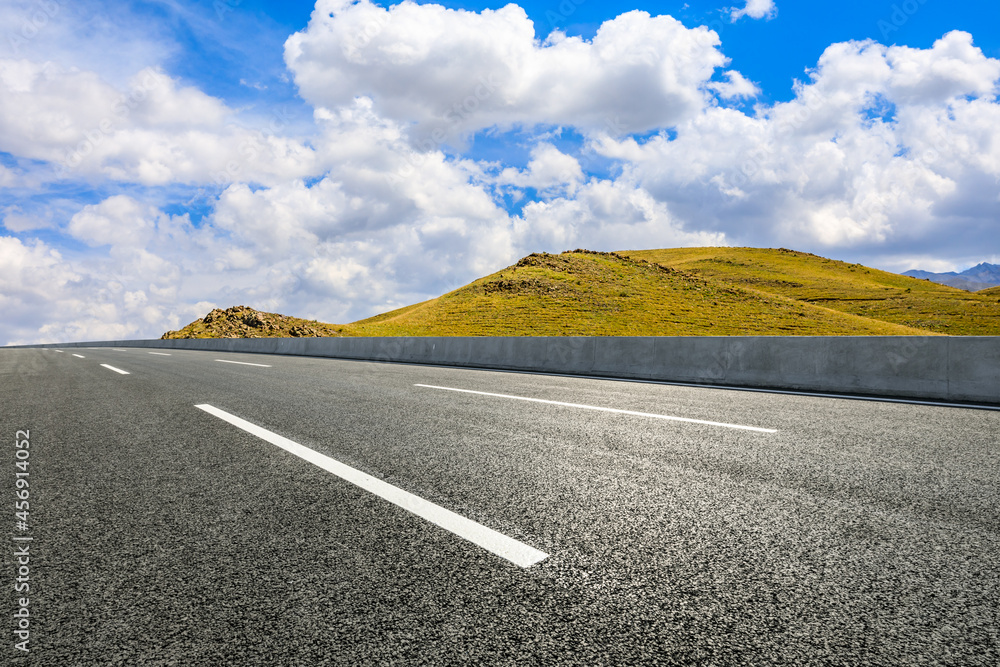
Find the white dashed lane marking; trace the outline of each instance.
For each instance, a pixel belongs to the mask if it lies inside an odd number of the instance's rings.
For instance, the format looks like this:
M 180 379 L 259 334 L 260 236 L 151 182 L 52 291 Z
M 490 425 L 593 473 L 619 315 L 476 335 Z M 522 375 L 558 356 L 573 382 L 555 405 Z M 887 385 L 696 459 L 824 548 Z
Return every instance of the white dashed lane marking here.
M 336 460 L 208 404 L 200 404 L 196 407 L 293 454 L 351 483 L 420 517 L 521 567 L 526 568 L 547 558 L 548 554 L 392 485 L 346 465 Z
M 235 361 L 219 359 L 214 360 L 216 361 L 226 363 L 245 365 L 255 366 L 262 367 L 271 367 L 271 365 L 246 362 Z
M 539 403 L 581 409 L 614 413 L 642 417 L 736 429 L 767 433 L 776 433 L 777 429 L 772 429 L 712 421 L 642 412 L 579 404 L 502 394 L 421 384 L 417 384 L 413 386 L 493 397 Z

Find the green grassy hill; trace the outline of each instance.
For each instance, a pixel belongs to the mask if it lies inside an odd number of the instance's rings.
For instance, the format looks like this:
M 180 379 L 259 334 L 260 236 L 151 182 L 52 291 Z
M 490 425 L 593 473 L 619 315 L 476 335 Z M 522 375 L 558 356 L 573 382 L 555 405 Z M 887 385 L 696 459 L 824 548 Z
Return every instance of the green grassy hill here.
M 975 294 L 989 298 L 1000 298 L 1000 286 L 996 286 L 994 287 L 988 288 L 975 292 Z
M 540 335 L 885 335 L 925 332 L 755 290 L 616 254 L 575 251 L 558 255 L 532 254 L 514 265 L 440 297 L 345 326 L 345 335 L 487 335 L 491 336 Z
M 764 294 L 776 295 L 871 319 L 939 333 L 955 335 L 1000 335 L 1000 313 L 995 292 L 991 299 L 989 290 L 970 292 L 928 281 L 785 249 L 727 248 L 684 248 L 663 250 L 627 251 L 621 254 L 638 259 L 644 259 L 694 274 L 706 279 L 740 287 Z
M 555 255 L 534 253 L 511 266 L 437 298 L 345 325 L 330 325 L 238 308 L 214 313 L 164 337 L 347 336 L 690 335 L 1000 335 L 1000 288 L 971 293 L 927 281 L 784 249 L 724 248 L 686 248 L 606 253 L 579 250 Z

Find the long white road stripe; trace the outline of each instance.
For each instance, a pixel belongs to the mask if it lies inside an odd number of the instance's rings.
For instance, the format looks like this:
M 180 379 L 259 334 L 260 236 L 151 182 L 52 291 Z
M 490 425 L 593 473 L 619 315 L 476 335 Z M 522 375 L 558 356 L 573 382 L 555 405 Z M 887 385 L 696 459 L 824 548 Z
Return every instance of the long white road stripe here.
M 128 372 L 109 365 L 107 364 L 99 364 L 103 367 L 118 373 L 121 374 L 126 375 L 131 373 Z
M 148 353 L 152 355 L 167 356 L 171 356 L 171 354 L 167 353 L 154 352 L 150 352 Z
M 82 359 L 85 358 L 83 355 L 75 354 L 77 353 L 72 353 L 72 356 L 77 357 Z
M 271 367 L 271 365 L 261 364 L 246 362 L 233 361 L 229 360 L 217 359 L 215 361 L 226 363 L 246 365 L 256 366 L 263 367 Z
M 126 349 L 116 348 L 112 348 L 112 350 L 117 351 L 123 351 L 123 352 L 127 351 Z
M 361 488 L 457 535 L 521 567 L 526 568 L 547 558 L 548 554 L 448 510 L 297 443 L 219 409 L 207 404 L 198 404 L 198 408 L 271 443 Z
M 413 386 L 442 390 L 474 394 L 568 407 L 644 417 L 737 429 L 766 433 L 776 433 L 777 429 L 772 429 L 718 422 L 673 416 L 618 409 L 563 402 L 534 398 L 462 389 L 421 384 L 416 384 Z

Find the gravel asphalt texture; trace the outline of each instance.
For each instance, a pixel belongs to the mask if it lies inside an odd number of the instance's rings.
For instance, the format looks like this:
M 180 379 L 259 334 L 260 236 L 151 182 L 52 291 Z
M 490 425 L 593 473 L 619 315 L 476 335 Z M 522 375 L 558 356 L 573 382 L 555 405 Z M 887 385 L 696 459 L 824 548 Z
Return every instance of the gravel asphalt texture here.
M 578 378 L 311 358 L 182 351 L 159 357 L 144 349 L 0 350 L 0 427 L 4 435 L 0 505 L 8 510 L 3 562 L 8 665 L 999 665 L 1000 655 L 1000 412 Z M 193 406 L 209 403 L 544 551 L 550 558 L 524 570 Z M 14 651 L 14 434 L 30 428 L 31 651 Z M 418 383 L 778 429 L 761 433 L 423 388 Z M 270 368 L 219 363 L 216 359 L 272 364 Z M 119 376 L 100 363 L 130 371 Z

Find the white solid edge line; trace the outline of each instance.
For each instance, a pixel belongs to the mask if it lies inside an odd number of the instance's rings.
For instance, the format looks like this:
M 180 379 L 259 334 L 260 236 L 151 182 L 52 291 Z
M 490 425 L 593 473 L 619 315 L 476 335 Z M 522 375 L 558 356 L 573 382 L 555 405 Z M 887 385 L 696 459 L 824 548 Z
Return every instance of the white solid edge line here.
M 74 353 L 70 353 L 73 355 L 71 356 L 77 357 L 82 359 L 85 358 L 83 355 L 81 355 Z
M 523 568 L 527 568 L 547 558 L 548 554 L 446 509 L 331 458 L 208 404 L 200 404 L 196 407 L 297 456 L 355 485 L 416 515 Z
M 215 361 L 226 363 L 246 365 L 256 366 L 263 367 L 271 367 L 271 365 L 259 364 L 255 363 L 235 361 L 219 359 L 215 359 Z
M 130 374 L 130 373 L 121 369 L 111 366 L 107 364 L 99 364 L 103 367 L 118 373 L 121 374 L 125 375 Z
M 169 353 L 151 352 L 147 352 L 152 355 L 167 356 L 171 356 L 171 354 Z
M 450 391 L 511 399 L 583 409 L 675 421 L 767 433 L 776 433 L 777 429 L 772 429 L 688 418 L 650 413 L 563 402 L 534 398 L 479 391 L 421 384 L 415 384 L 414 386 Z
M 121 351 L 126 352 L 129 350 L 125 349 L 117 348 L 112 348 L 113 351 Z

